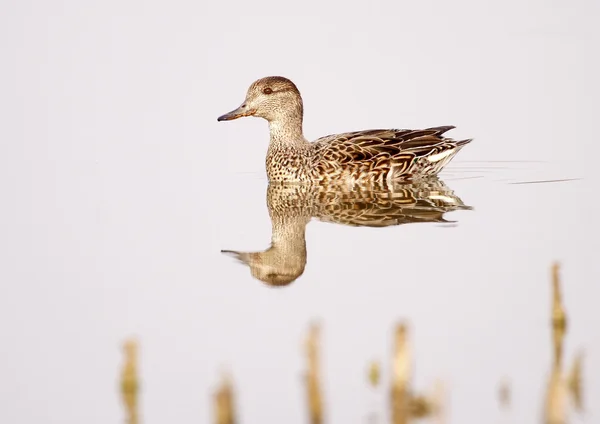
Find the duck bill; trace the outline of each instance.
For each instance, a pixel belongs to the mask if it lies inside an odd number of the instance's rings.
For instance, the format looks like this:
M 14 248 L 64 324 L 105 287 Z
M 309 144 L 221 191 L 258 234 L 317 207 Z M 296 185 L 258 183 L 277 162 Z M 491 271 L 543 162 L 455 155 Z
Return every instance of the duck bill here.
M 249 259 L 249 253 L 245 252 L 241 252 L 229 250 L 221 250 L 221 253 L 225 254 L 243 263 L 248 263 Z
M 251 116 L 255 114 L 255 110 L 249 108 L 244 104 L 236 109 L 223 115 L 218 117 L 217 121 L 227 121 L 237 119 L 242 117 Z

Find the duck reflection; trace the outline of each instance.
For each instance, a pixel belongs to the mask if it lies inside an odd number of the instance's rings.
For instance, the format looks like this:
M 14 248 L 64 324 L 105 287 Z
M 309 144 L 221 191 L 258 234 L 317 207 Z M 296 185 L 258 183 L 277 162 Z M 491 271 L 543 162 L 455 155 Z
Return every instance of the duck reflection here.
M 447 212 L 473 209 L 463 203 L 443 181 L 436 177 L 398 183 L 393 186 L 384 186 L 356 187 L 324 185 L 269 185 L 267 192 L 267 204 L 272 225 L 272 235 L 271 246 L 265 251 L 253 252 L 223 251 L 249 266 L 252 277 L 272 286 L 284 286 L 290 284 L 303 274 L 307 259 L 305 232 L 306 226 L 313 217 L 321 221 L 351 226 L 374 227 L 384 227 L 416 223 L 448 223 L 444 216 Z

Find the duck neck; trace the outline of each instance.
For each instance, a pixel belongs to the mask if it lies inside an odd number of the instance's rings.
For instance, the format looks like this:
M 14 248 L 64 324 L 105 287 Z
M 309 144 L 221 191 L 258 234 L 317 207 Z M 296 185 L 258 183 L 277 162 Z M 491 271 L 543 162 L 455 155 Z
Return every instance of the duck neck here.
M 277 147 L 275 148 L 296 147 L 303 146 L 308 143 L 303 135 L 302 124 L 302 114 L 295 114 L 287 117 L 271 120 L 269 121 L 270 139 L 270 148 Z
M 286 217 L 276 217 L 272 223 L 272 233 L 271 242 L 274 247 L 287 252 L 305 252 L 306 248 L 305 231 L 310 217 L 298 217 L 294 218 Z

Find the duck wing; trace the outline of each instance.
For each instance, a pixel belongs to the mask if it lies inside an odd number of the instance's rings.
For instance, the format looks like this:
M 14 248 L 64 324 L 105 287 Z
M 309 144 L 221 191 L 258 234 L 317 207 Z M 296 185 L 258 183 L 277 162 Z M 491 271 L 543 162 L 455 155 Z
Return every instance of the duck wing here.
M 448 131 L 455 128 L 454 126 L 441 126 L 419 130 L 399 129 L 379 129 L 359 131 L 329 135 L 318 139 L 314 141 L 315 150 L 322 155 L 322 158 L 344 163 L 356 161 L 372 160 L 381 157 L 392 157 L 406 152 L 417 157 L 425 156 L 447 149 L 452 149 L 468 143 L 471 139 L 458 141 L 442 136 Z
M 410 173 L 419 159 L 427 158 L 430 163 L 440 161 L 438 170 L 464 145 L 470 142 L 470 139 L 457 141 L 442 135 L 455 127 L 451 126 L 439 126 L 420 130 L 398 129 L 378 129 L 352 132 L 330 135 L 314 140 L 314 165 L 322 176 L 326 178 L 335 177 L 345 172 L 360 176 L 377 176 L 381 177 L 392 171 L 393 179 Z

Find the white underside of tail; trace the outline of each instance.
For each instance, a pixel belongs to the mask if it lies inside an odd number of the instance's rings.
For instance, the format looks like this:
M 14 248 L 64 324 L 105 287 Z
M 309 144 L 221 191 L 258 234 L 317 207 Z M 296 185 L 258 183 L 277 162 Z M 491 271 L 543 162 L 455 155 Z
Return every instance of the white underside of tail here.
M 453 149 L 451 150 L 447 150 L 443 152 L 429 156 L 427 159 L 428 161 L 433 163 L 442 160 L 450 155 L 454 154 L 455 150 Z

